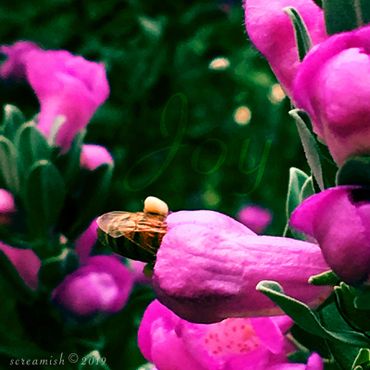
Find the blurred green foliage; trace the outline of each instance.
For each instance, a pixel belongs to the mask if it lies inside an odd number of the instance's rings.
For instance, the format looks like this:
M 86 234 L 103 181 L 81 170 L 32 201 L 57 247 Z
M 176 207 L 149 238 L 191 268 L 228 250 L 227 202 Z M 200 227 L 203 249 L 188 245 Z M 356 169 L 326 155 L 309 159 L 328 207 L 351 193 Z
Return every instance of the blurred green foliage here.
M 243 10 L 238 2 L 232 6 L 214 1 L 166 1 L 159 3 L 149 0 L 115 1 L 55 1 L 1 2 L 0 42 L 9 43 L 20 39 L 35 41 L 45 48 L 66 49 L 106 63 L 112 93 L 107 103 L 99 110 L 89 127 L 88 141 L 106 145 L 112 152 L 116 161 L 115 182 L 107 209 L 141 210 L 143 198 L 151 194 L 161 197 L 169 203 L 171 209 L 215 209 L 233 215 L 244 203 L 255 202 L 272 209 L 276 217 L 271 232 L 281 233 L 284 222 L 284 205 L 288 179 L 288 167 L 295 166 L 306 170 L 295 126 L 287 115 L 289 101 L 271 104 L 271 87 L 275 80 L 265 61 L 248 43 L 243 24 Z M 13 103 L 33 114 L 37 109 L 37 104 L 29 90 L 1 88 L 1 102 Z M 247 106 L 253 115 L 250 123 L 244 126 L 234 123 L 234 112 L 240 106 Z M 225 70 L 210 70 L 209 65 L 216 57 L 226 57 L 231 65 Z M 167 118 L 162 119 L 163 112 L 169 102 Z M 172 98 L 180 93 L 182 98 Z
M 116 163 L 112 190 L 105 210 L 141 210 L 145 196 L 154 195 L 166 200 L 172 210 L 187 209 L 214 209 L 234 216 L 244 204 L 256 203 L 271 209 L 275 219 L 268 232 L 281 235 L 286 222 L 285 207 L 289 168 L 294 165 L 308 173 L 295 125 L 287 115 L 290 105 L 289 100 L 275 101 L 273 92 L 277 83 L 266 62 L 248 42 L 243 25 L 243 11 L 240 3 L 223 4 L 214 0 L 190 1 L 117 0 L 99 1 L 39 0 L 35 2 L 18 1 L 2 1 L 0 5 L 0 38 L 2 44 L 9 44 L 17 40 L 32 40 L 47 49 L 66 49 L 90 59 L 103 61 L 106 65 L 111 88 L 111 95 L 108 101 L 97 113 L 88 128 L 87 141 L 104 145 L 112 152 Z M 135 338 L 141 315 L 152 296 L 150 289 L 138 287 L 125 310 L 106 321 L 103 329 L 107 339 L 102 352 L 112 369 L 134 369 L 144 361 L 138 351 Z M 31 90 L 24 84 L 12 85 L 1 81 L 0 90 L 0 102 L 17 105 L 30 118 L 38 111 L 37 102 Z M 251 121 L 242 125 L 235 122 L 235 113 L 239 107 L 248 107 L 238 114 L 251 114 Z M 211 62 L 220 57 L 227 59 L 229 66 L 218 70 L 210 68 Z M 10 301 L 5 307 L 10 322 L 16 320 Z

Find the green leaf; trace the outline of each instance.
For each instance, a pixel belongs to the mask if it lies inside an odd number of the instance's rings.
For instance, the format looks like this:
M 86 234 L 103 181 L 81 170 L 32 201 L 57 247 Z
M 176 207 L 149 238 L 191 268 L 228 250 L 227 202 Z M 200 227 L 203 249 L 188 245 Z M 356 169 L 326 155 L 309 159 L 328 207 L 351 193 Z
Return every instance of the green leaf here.
M 323 5 L 322 3 L 322 0 L 315 0 L 313 1 L 317 4 L 315 5 L 318 5 L 321 9 Z
M 344 318 L 342 310 L 338 306 L 338 302 L 334 299 L 329 303 L 322 307 L 318 313 L 322 324 L 326 329 L 340 332 L 353 330 L 353 329 Z M 327 341 L 327 346 L 328 346 L 333 357 L 334 361 L 338 366 L 338 370 L 341 369 L 350 369 L 357 354 L 361 346 L 349 346 L 348 344 L 334 341 Z M 333 295 L 332 298 L 337 298 Z
M 337 172 L 336 181 L 336 185 L 359 185 L 370 186 L 370 156 L 356 156 L 347 160 Z
M 358 304 L 358 297 L 361 297 L 365 299 L 370 297 L 369 296 L 368 292 L 349 286 L 343 282 L 339 284 L 341 285 L 335 287 L 334 290 L 338 306 L 340 309 L 342 316 L 345 317 L 346 321 L 350 323 L 352 327 L 355 327 L 362 331 L 370 331 L 370 319 L 369 310 L 370 309 L 366 308 L 366 302 L 364 302 L 365 305 L 360 307 L 356 306 L 356 301 Z
M 58 218 L 61 210 L 64 204 L 65 196 L 65 187 L 63 179 L 55 166 L 50 162 L 46 160 L 40 160 L 34 164 L 29 173 L 26 183 L 24 195 L 24 201 L 28 220 L 31 232 L 38 236 L 45 237 L 47 232 L 52 225 L 54 225 Z
M 302 201 L 301 194 L 303 187 L 309 179 L 309 176 L 299 169 L 294 167 L 291 167 L 289 173 L 289 178 L 288 191 L 286 205 L 286 214 L 288 221 L 291 214 L 294 210 Z
M 51 149 L 43 135 L 38 130 L 33 123 L 27 123 L 22 126 L 19 129 L 14 140 L 17 153 L 18 172 L 20 177 L 21 185 L 27 176 L 31 168 L 37 161 L 45 159 L 46 160 L 50 159 L 51 153 Z
M 289 17 L 291 21 L 294 28 L 296 41 L 297 46 L 300 60 L 302 61 L 311 48 L 312 46 L 312 41 L 305 23 L 303 19 L 297 10 L 293 7 L 287 7 L 283 10 Z
M 17 270 L 2 250 L 0 250 L 0 264 L 1 278 L 6 285 L 10 292 L 18 297 L 19 300 L 28 301 L 34 297 L 34 292 L 26 285 L 24 281 L 19 274 Z
M 50 146 L 55 146 L 55 143 L 57 135 L 64 123 L 65 125 L 66 120 L 65 116 L 61 115 L 62 116 L 57 116 L 52 125 L 49 136 L 47 141 Z
M 113 164 L 103 164 L 93 171 L 85 171 L 86 176 L 83 182 L 83 185 L 78 194 L 78 200 L 74 206 L 74 212 L 73 223 L 65 233 L 68 238 L 72 239 L 78 236 L 101 211 L 108 194 L 110 188 L 113 171 Z
M 64 248 L 58 256 L 51 257 L 44 260 L 43 259 L 39 274 L 40 284 L 48 291 L 52 290 L 52 288 L 58 285 L 65 277 L 67 275 L 71 273 L 77 269 L 79 265 L 79 259 L 75 251 L 68 248 Z
M 2 178 L 8 190 L 14 194 L 18 194 L 19 188 L 19 179 L 17 170 L 16 161 L 17 155 L 15 147 L 11 141 L 4 136 L 0 136 L 0 170 Z
M 362 370 L 366 370 L 370 369 L 370 349 L 366 348 L 361 348 L 363 349 L 360 349 L 356 358 L 352 366 L 352 370 L 356 370 L 358 369 Z
M 357 309 L 362 310 L 369 310 L 370 312 L 370 292 L 368 291 L 364 291 L 366 292 L 361 292 L 361 294 L 358 294 L 354 299 L 354 305 Z
M 299 169 L 292 167 L 289 172 L 289 180 L 287 197 L 286 202 L 286 213 L 287 221 L 284 232 L 284 235 L 286 235 L 289 229 L 289 221 L 291 214 L 295 209 L 305 198 L 314 193 L 312 177 L 309 176 Z
M 323 4 L 325 15 L 326 27 L 328 34 L 333 34 L 345 31 L 349 31 L 361 27 L 370 22 L 370 2 L 367 0 L 323 0 Z
M 68 152 L 66 153 L 59 153 L 59 154 L 55 161 L 56 165 L 60 171 L 65 181 L 67 187 L 69 187 L 76 179 L 80 170 L 80 162 L 81 150 L 84 138 L 86 134 L 86 129 L 76 135 Z
M 313 285 L 320 286 L 331 286 L 338 285 L 340 281 L 340 278 L 332 271 L 330 270 L 314 276 L 309 277 L 309 283 Z
M 12 105 L 8 104 L 9 105 L 5 105 L 4 109 L 3 130 L 3 135 L 6 137 L 11 140 L 13 139 L 18 129 L 25 121 L 25 119 L 21 111 L 16 107 Z
M 324 182 L 322 172 L 321 161 L 320 159 L 319 148 L 316 141 L 314 137 L 308 128 L 302 116 L 304 112 L 297 109 L 292 109 L 289 113 L 294 119 L 296 123 L 298 131 L 303 147 L 306 158 L 309 165 L 311 169 L 313 175 L 320 189 L 320 190 L 324 190 Z
M 329 340 L 339 342 L 345 343 L 348 345 L 357 346 L 361 346 L 361 347 L 370 345 L 370 339 L 360 333 L 352 331 L 335 332 L 327 330 L 320 322 L 316 314 L 306 305 L 299 301 L 284 294 L 282 287 L 278 283 L 271 281 L 262 281 L 257 285 L 256 289 L 266 295 L 274 302 L 303 329 L 310 333 Z
M 85 370 L 88 366 L 88 369 L 95 370 L 110 370 L 109 366 L 106 363 L 106 358 L 101 356 L 99 352 L 100 351 L 94 350 L 82 358 L 78 367 L 79 370 Z
M 301 203 L 304 199 L 305 199 L 314 194 L 315 194 L 315 192 L 313 180 L 312 176 L 311 176 L 307 178 L 301 189 L 300 196 Z

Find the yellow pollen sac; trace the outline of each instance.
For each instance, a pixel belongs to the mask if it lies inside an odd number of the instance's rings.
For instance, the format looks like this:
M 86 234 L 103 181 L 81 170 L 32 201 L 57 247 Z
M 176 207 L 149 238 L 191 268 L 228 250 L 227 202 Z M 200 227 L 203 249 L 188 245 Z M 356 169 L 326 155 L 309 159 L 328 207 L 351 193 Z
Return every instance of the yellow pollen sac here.
M 158 198 L 151 196 L 150 196 L 145 199 L 144 204 L 144 213 L 149 213 L 167 216 L 169 211 L 168 205 L 163 201 Z

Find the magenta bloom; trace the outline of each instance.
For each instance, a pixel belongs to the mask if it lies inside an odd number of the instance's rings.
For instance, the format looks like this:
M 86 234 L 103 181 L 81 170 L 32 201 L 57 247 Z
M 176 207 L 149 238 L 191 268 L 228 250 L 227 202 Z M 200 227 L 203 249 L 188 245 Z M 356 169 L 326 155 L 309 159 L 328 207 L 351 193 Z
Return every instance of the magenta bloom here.
M 38 256 L 30 249 L 23 249 L 12 247 L 0 242 L 0 249 L 8 258 L 18 272 L 21 277 L 28 286 L 33 290 L 37 289 L 38 285 L 38 276 L 39 270 L 41 266 L 41 262 Z
M 318 44 L 327 38 L 323 12 L 312 0 L 244 0 L 246 28 L 249 36 L 251 40 L 259 51 L 266 57 L 273 71 L 289 96 L 292 95 L 293 82 L 300 64 L 298 52 L 296 44 L 294 30 L 288 15 L 284 12 L 284 8 L 289 7 L 295 7 L 303 18 L 309 31 L 313 44 Z
M 257 206 L 246 206 L 240 210 L 237 217 L 239 221 L 252 230 L 257 234 L 261 234 L 269 225 L 272 219 L 272 215 L 270 211 L 261 207 Z
M 56 139 L 56 144 L 64 149 L 68 150 L 76 134 L 86 126 L 96 110 L 107 98 L 109 94 L 109 87 L 104 66 L 103 64 L 88 61 L 79 56 L 75 56 L 66 51 L 54 51 L 34 50 L 26 54 L 25 62 L 27 79 L 34 90 L 39 100 L 41 108 L 39 119 L 38 128 L 45 136 L 49 136 L 54 122 L 58 116 L 64 116 L 66 120 L 58 132 Z
M 8 58 L 0 67 L 0 78 L 7 78 L 24 79 L 26 76 L 26 70 L 27 56 L 30 51 L 37 50 L 41 50 L 38 46 L 32 42 L 26 41 L 19 41 L 12 45 L 6 45 L 0 46 L 0 53 L 4 54 Z
M 369 277 L 370 271 L 370 205 L 368 192 L 358 187 L 346 186 L 341 186 L 326 190 L 307 199 L 293 212 L 290 222 L 293 227 L 313 237 L 318 241 L 327 262 L 336 274 L 349 283 L 361 282 Z
M 328 288 L 309 285 L 307 281 L 310 276 L 326 271 L 328 267 L 323 258 L 319 247 L 311 243 L 280 237 L 257 236 L 242 224 L 220 213 L 209 211 L 184 211 L 172 213 L 167 217 L 168 231 L 163 239 L 157 255 L 153 278 L 153 285 L 159 300 L 181 317 L 191 322 L 208 323 L 217 322 L 229 317 L 250 317 L 280 313 L 271 301 L 255 289 L 260 280 L 273 280 L 279 282 L 288 294 L 311 305 L 319 303 L 328 293 Z
M 113 159 L 109 152 L 103 146 L 91 144 L 84 144 L 82 147 L 80 162 L 82 168 L 85 168 L 92 171 L 104 164 L 113 164 Z
M 370 106 L 366 103 L 370 98 L 369 72 L 370 66 L 369 56 L 370 40 L 370 26 L 361 29 L 332 36 L 307 55 L 301 66 L 295 82 L 294 93 L 294 99 L 299 107 L 307 111 L 313 122 L 314 131 L 327 145 L 335 161 L 340 165 L 349 157 L 353 155 L 370 153 Z
M 90 317 L 96 314 L 108 314 L 117 312 L 123 308 L 127 301 L 133 285 L 132 273 L 122 264 L 118 258 L 111 256 L 95 256 L 88 259 L 78 270 L 67 276 L 59 286 L 52 292 L 52 300 L 65 310 L 73 315 L 80 317 Z
M 305 365 L 286 364 L 287 343 L 282 330 L 273 318 L 239 318 L 227 319 L 219 323 L 207 325 L 190 323 L 177 316 L 157 301 L 153 301 L 148 307 L 144 314 L 138 333 L 138 343 L 140 349 L 147 360 L 153 362 L 156 367 L 161 370 L 251 370 L 286 369 L 280 365 L 297 366 L 288 369 L 305 369 Z M 323 368 L 317 367 L 311 368 L 317 370 Z

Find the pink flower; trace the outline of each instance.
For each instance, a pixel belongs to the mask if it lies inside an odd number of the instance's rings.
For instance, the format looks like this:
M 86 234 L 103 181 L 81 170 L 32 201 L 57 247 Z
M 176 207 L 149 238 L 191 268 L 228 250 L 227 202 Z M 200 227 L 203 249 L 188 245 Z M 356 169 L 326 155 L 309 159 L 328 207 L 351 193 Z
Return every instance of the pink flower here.
M 261 234 L 270 224 L 272 219 L 272 215 L 270 211 L 261 207 L 257 206 L 246 206 L 242 208 L 238 214 L 238 218 L 240 222 L 258 234 Z
M 289 96 L 292 95 L 293 82 L 300 64 L 293 26 L 288 16 L 283 9 L 287 7 L 293 7 L 297 9 L 304 20 L 306 24 L 314 44 L 318 44 L 327 38 L 325 27 L 323 11 L 311 0 L 244 0 L 246 26 L 247 32 L 251 40 L 259 51 L 266 57 L 273 71 Z
M 231 218 L 219 213 L 210 211 L 183 211 L 170 214 L 167 218 L 167 230 L 157 254 L 153 277 L 153 285 L 159 300 L 181 317 L 191 322 L 208 323 L 220 321 L 229 317 L 249 317 L 267 315 L 280 312 L 269 299 L 255 289 L 260 280 L 273 280 L 279 282 L 288 294 L 311 305 L 319 303 L 328 292 L 328 288 L 309 285 L 307 281 L 310 276 L 326 271 L 328 267 L 323 258 L 319 247 L 311 243 L 286 238 L 262 236 L 257 236 L 246 227 Z
M 327 262 L 336 274 L 349 283 L 361 282 L 369 277 L 370 270 L 370 195 L 368 191 L 357 187 L 342 186 L 329 189 L 306 199 L 292 214 L 290 224 L 295 228 L 313 237 L 318 241 Z
M 0 74 L 3 78 L 13 75 L 21 76 L 25 75 L 29 83 L 35 92 L 39 100 L 41 108 L 38 129 L 48 138 L 57 116 L 65 116 L 65 123 L 60 127 L 56 137 L 56 144 L 64 149 L 68 150 L 76 134 L 86 126 L 96 110 L 107 98 L 109 94 L 109 88 L 104 65 L 100 63 L 90 62 L 79 56 L 75 56 L 66 51 L 44 50 L 29 42 L 18 42 L 11 46 L 3 46 L 0 51 L 8 56 L 8 60 L 1 66 Z
M 307 55 L 298 72 L 294 87 L 294 98 L 298 107 L 307 111 L 313 122 L 313 129 L 320 139 L 326 143 L 335 161 L 340 165 L 349 157 L 358 154 L 370 154 L 370 106 L 366 102 L 370 99 L 369 70 L 370 26 L 358 30 L 343 33 L 332 36 Z
M 12 215 L 16 212 L 16 210 L 14 198 L 12 194 L 8 191 L 4 189 L 0 189 L 0 224 L 8 224 L 11 220 Z
M 90 144 L 84 144 L 82 147 L 80 162 L 82 168 L 85 168 L 91 171 L 95 170 L 95 169 L 104 164 L 113 164 L 113 159 L 109 152 L 103 146 Z
M 26 73 L 25 68 L 26 68 L 27 56 L 30 51 L 37 50 L 41 49 L 35 44 L 31 42 L 27 41 L 19 41 L 14 44 L 10 46 L 6 45 L 0 46 L 0 53 L 4 54 L 8 58 L 0 67 L 0 77 L 5 79 L 6 78 L 11 78 L 22 79 L 26 77 Z
M 51 51 L 35 50 L 27 54 L 26 66 L 27 79 L 34 90 L 40 102 L 41 108 L 38 129 L 48 137 L 57 116 L 62 115 L 67 119 L 58 132 L 56 139 L 56 144 L 64 149 L 68 150 L 76 134 L 86 126 L 96 110 L 107 98 L 109 94 L 109 87 L 105 71 L 104 65 L 86 60 L 79 56 L 75 56 L 66 51 Z
M 23 249 L 12 247 L 0 242 L 0 249 L 7 257 L 14 266 L 17 271 L 26 284 L 33 290 L 37 289 L 38 285 L 38 274 L 41 266 L 41 262 L 38 256 L 30 249 Z
M 53 301 L 66 311 L 78 317 L 90 317 L 99 314 L 109 314 L 117 312 L 123 308 L 127 301 L 133 285 L 132 273 L 115 257 L 111 256 L 96 256 L 90 258 L 79 268 L 74 272 L 66 277 L 58 287 L 53 291 L 52 296 Z
M 140 349 L 147 360 L 153 362 L 156 367 L 161 370 L 256 370 L 281 369 L 275 365 L 286 364 L 286 340 L 281 329 L 275 320 L 270 318 L 241 318 L 227 319 L 219 323 L 207 325 L 190 323 L 177 316 L 157 301 L 153 301 L 148 307 L 144 314 L 138 333 L 138 343 Z M 304 366 L 290 369 L 304 369 Z M 319 370 L 320 367 L 312 368 Z

